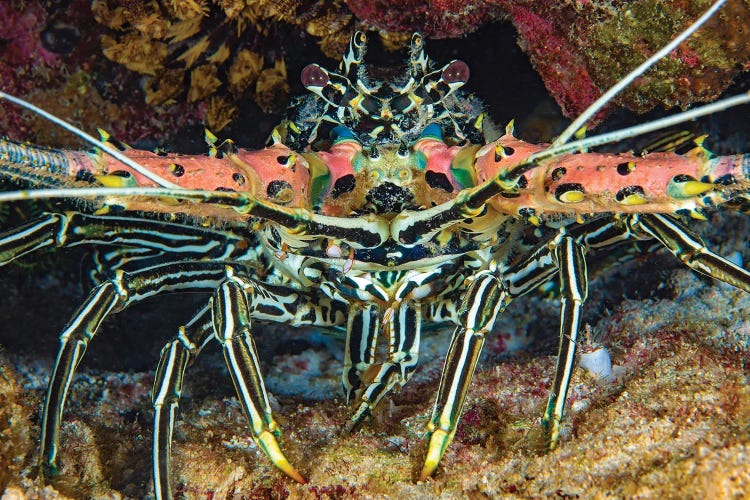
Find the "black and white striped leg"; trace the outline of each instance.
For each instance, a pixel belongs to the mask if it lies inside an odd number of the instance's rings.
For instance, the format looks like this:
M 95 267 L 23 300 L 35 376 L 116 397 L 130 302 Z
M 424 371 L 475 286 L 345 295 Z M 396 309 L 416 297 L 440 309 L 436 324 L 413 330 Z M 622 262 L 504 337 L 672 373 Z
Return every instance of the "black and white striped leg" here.
M 60 346 L 51 378 L 47 388 L 41 426 L 40 474 L 44 477 L 54 476 L 58 470 L 57 462 L 61 417 L 67 394 L 76 368 L 80 362 L 91 339 L 95 334 L 104 318 L 117 306 L 122 303 L 122 298 L 118 294 L 117 286 L 111 282 L 106 282 L 92 290 L 84 303 L 77 310 L 60 335 Z
M 750 272 L 707 249 L 701 238 L 691 232 L 682 224 L 672 217 L 660 214 L 640 214 L 631 216 L 630 225 L 635 233 L 652 237 L 660 241 L 663 245 L 686 265 L 698 272 L 729 284 L 750 293 Z
M 559 348 L 555 379 L 550 394 L 545 413 L 542 419 L 542 425 L 548 430 L 550 449 L 554 448 L 558 442 L 561 420 L 563 416 L 570 380 L 575 358 L 580 321 L 581 309 L 586 299 L 588 291 L 588 279 L 583 246 L 577 242 L 570 235 L 564 235 L 555 250 L 554 255 L 559 271 L 561 294 L 561 318 Z
M 347 405 L 350 402 L 355 392 L 362 385 L 361 376 L 374 362 L 380 324 L 379 307 L 375 304 L 367 304 L 363 305 L 352 305 L 348 319 L 344 358 L 344 364 L 342 374 L 342 385 Z
M 435 471 L 446 449 L 453 439 L 475 368 L 479 358 L 486 334 L 492 330 L 496 318 L 505 308 L 511 299 L 501 283 L 491 272 L 485 271 L 476 275 L 463 300 L 459 314 L 459 326 L 454 331 L 446 358 L 436 400 L 430 421 L 426 429 L 429 440 L 425 460 L 421 474 L 421 480 L 425 480 Z
M 191 263 L 167 265 L 132 273 L 117 272 L 116 277 L 95 287 L 75 313 L 60 335 L 61 343 L 46 395 L 42 420 L 42 427 L 40 469 L 41 476 L 53 476 L 58 470 L 57 459 L 61 418 L 68 390 L 77 366 L 80 362 L 90 341 L 96 333 L 101 323 L 110 313 L 118 311 L 146 297 L 173 290 L 213 290 L 225 275 L 224 266 L 208 262 Z
M 257 350 L 251 332 L 251 311 L 254 289 L 261 286 L 255 282 L 253 286 L 233 275 L 219 287 L 212 300 L 212 317 L 216 337 L 222 346 L 226 362 L 242 406 L 251 425 L 253 439 L 277 467 L 294 480 L 305 484 L 305 479 L 294 469 L 282 452 L 277 440 L 281 433 L 278 425 L 274 419 L 260 368 Z
M 225 232 L 205 229 L 146 219 L 127 217 L 91 215 L 75 212 L 47 213 L 28 223 L 0 235 L 0 266 L 24 255 L 43 248 L 96 244 L 138 247 L 142 251 L 161 251 L 184 256 L 198 256 L 203 259 L 227 259 L 245 253 L 246 243 L 241 237 Z
M 403 386 L 413 374 L 418 361 L 421 327 L 421 312 L 419 304 L 402 302 L 397 307 L 388 309 L 383 318 L 384 326 L 389 334 L 388 361 L 381 364 L 372 365 L 369 371 L 374 371 L 369 383 L 363 392 L 360 403 L 345 427 L 345 432 L 350 432 L 357 428 L 363 421 L 382 400 L 396 385 Z
M 157 500 L 172 499 L 170 471 L 172 436 L 186 369 L 193 361 L 206 342 L 210 340 L 213 334 L 213 325 L 210 306 L 206 306 L 198 312 L 188 324 L 179 328 L 177 335 L 162 348 L 152 391 L 152 402 L 154 409 L 153 442 L 152 464 L 153 468 L 154 493 Z

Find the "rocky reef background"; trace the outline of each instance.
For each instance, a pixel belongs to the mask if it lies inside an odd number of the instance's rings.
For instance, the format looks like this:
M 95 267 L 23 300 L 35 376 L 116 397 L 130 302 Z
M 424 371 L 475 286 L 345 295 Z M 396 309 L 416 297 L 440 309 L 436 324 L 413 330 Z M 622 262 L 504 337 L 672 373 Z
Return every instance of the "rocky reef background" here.
M 254 445 L 217 348 L 210 345 L 188 373 L 173 449 L 175 482 L 182 498 L 581 497 L 685 497 L 742 498 L 750 488 L 750 296 L 684 270 L 671 256 L 660 253 L 604 266 L 594 275 L 585 317 L 589 351 L 605 345 L 613 360 L 613 376 L 605 381 L 579 368 L 575 373 L 561 446 L 545 453 L 539 422 L 554 371 L 559 304 L 541 294 L 512 303 L 488 341 L 457 435 L 434 479 L 415 484 L 424 449 L 423 436 L 448 339 L 445 333 L 426 338 L 418 371 L 405 389 L 382 407 L 363 430 L 348 437 L 339 433 L 350 412 L 338 395 L 341 340 L 316 332 L 264 326 L 256 336 L 288 456 L 310 482 L 294 484 L 273 468 Z M 298 80 L 300 69 L 312 61 L 331 68 L 353 29 L 371 29 L 370 64 L 398 66 L 412 30 L 428 35 L 428 52 L 441 65 L 456 57 L 466 60 L 473 73 L 468 89 L 486 100 L 490 115 L 501 125 L 515 117 L 519 136 L 531 141 L 548 140 L 564 126 L 563 113 L 572 116 L 707 6 L 709 2 L 372 1 L 230 1 L 171 2 L 35 1 L 0 2 L 0 86 L 94 132 L 98 126 L 137 146 L 203 153 L 204 125 L 246 147 L 260 147 L 282 114 L 288 98 L 303 92 Z M 160 348 L 207 297 L 182 295 L 149 300 L 107 321 L 89 349 L 73 384 L 63 423 L 60 478 L 45 486 L 35 476 L 41 403 L 57 347 L 56 336 L 83 297 L 79 271 L 86 251 L 73 249 L 27 258 L 0 271 L 0 490 L 5 498 L 140 498 L 150 493 L 151 383 Z M 601 131 L 662 115 L 664 106 L 679 106 L 749 90 L 750 40 L 746 25 L 750 2 L 734 0 L 695 40 L 691 40 L 599 116 Z M 708 147 L 722 153 L 750 151 L 750 112 L 747 107 L 681 127 L 710 135 Z M 696 224 L 714 250 L 748 266 L 749 217 L 720 210 L 705 224 Z M 39 119 L 0 102 L 0 134 L 57 147 L 81 147 L 80 142 Z M 43 207 L 18 205 L 1 212 L 5 224 L 17 223 Z

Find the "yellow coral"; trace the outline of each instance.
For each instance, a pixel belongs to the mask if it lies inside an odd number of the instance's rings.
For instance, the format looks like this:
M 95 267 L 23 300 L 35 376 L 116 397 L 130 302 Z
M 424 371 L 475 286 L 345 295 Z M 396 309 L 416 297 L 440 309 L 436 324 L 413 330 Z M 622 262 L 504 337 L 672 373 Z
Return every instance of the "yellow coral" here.
M 230 68 L 228 74 L 229 87 L 231 92 L 235 94 L 240 94 L 258 79 L 263 66 L 263 60 L 262 56 L 248 49 L 243 49 L 238 53 L 235 61 Z
M 174 103 L 174 97 L 180 93 L 184 87 L 184 82 L 185 76 L 183 71 L 178 69 L 173 69 L 164 72 L 155 77 L 148 80 L 144 87 L 146 95 L 146 105 L 170 105 Z
M 194 102 L 204 99 L 214 93 L 222 83 L 217 76 L 217 67 L 211 64 L 204 64 L 197 67 L 191 71 L 190 82 L 190 89 L 188 93 L 188 102 Z
M 219 6 L 228 18 L 233 19 L 237 19 L 246 7 L 246 2 L 243 0 L 214 0 L 215 3 L 219 5 Z
M 123 65 L 129 69 L 142 74 L 153 75 L 162 68 L 168 52 L 167 45 L 161 42 L 155 41 L 137 32 L 126 33 L 119 41 L 107 35 L 102 36 L 102 45 L 104 55 L 111 60 Z
M 181 20 L 186 20 L 198 17 L 204 17 L 209 13 L 209 8 L 206 0 L 167 0 L 164 2 L 170 12 L 177 18 Z
M 210 129 L 218 131 L 227 126 L 236 116 L 238 112 L 238 108 L 226 98 L 219 96 L 213 96 L 208 99 L 208 104 L 206 112 L 206 121 Z
M 206 35 L 191 46 L 180 55 L 177 59 L 179 61 L 184 61 L 186 67 L 191 68 L 199 58 L 210 45 L 209 35 Z
M 264 69 L 261 73 L 256 84 L 256 102 L 261 109 L 266 113 L 272 113 L 281 111 L 287 104 L 290 89 L 287 80 L 287 72 L 284 60 L 277 60 L 273 68 Z
M 172 24 L 166 36 L 173 42 L 181 42 L 191 37 L 200 32 L 201 22 L 201 18 L 196 18 L 178 21 Z

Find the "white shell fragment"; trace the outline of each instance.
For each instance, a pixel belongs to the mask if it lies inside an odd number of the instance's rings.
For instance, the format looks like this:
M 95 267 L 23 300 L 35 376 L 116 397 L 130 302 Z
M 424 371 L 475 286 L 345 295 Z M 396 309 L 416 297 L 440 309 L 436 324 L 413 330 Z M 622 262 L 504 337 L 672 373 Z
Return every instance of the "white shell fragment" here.
M 580 367 L 586 370 L 598 380 L 596 381 L 606 381 L 612 377 L 612 365 L 610 356 L 608 350 L 602 346 L 598 346 L 592 351 L 583 352 L 580 357 Z

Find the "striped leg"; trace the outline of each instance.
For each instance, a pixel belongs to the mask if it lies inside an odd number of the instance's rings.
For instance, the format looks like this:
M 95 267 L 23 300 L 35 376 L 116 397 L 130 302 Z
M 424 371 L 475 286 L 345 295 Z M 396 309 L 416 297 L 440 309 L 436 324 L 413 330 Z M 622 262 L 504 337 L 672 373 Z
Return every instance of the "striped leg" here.
M 96 333 L 101 323 L 110 313 L 118 311 L 144 298 L 167 291 L 180 290 L 213 290 L 225 275 L 224 266 L 209 262 L 194 263 L 166 265 L 136 273 L 127 273 L 119 272 L 116 277 L 95 287 L 84 302 L 77 310 L 60 335 L 61 343 L 46 395 L 42 420 L 40 472 L 43 476 L 54 476 L 58 470 L 57 461 L 61 417 L 70 384 L 76 368 L 80 362 L 90 341 Z
M 208 230 L 153 220 L 123 217 L 90 215 L 76 212 L 48 213 L 26 224 L 0 235 L 0 266 L 24 255 L 43 248 L 96 244 L 138 247 L 143 250 L 147 249 L 187 256 L 198 256 L 203 259 L 212 258 L 229 258 L 244 254 L 247 246 L 242 238 L 225 232 Z
M 378 368 L 362 395 L 360 404 L 345 427 L 345 432 L 350 432 L 357 428 L 362 422 L 381 401 L 396 385 L 403 386 L 413 373 L 418 360 L 421 325 L 421 309 L 418 303 L 401 302 L 398 307 L 389 309 L 384 316 L 384 325 L 389 334 L 389 352 L 388 361 L 378 365 L 372 365 L 372 369 Z
M 576 345 L 580 322 L 580 312 L 588 292 L 588 280 L 583 246 L 577 242 L 571 236 L 565 235 L 555 250 L 554 255 L 559 271 L 561 294 L 561 314 L 560 337 L 555 379 L 553 384 L 542 424 L 548 430 L 551 450 L 555 447 L 559 436 L 560 424 L 563 414 L 572 370 L 575 358 Z
M 641 214 L 631 216 L 630 225 L 635 233 L 655 238 L 686 265 L 698 272 L 729 284 L 750 293 L 750 272 L 707 249 L 704 242 L 672 217 L 660 214 Z
M 379 307 L 374 304 L 352 306 L 349 314 L 345 347 L 344 364 L 342 375 L 342 386 L 348 405 L 355 392 L 361 385 L 361 376 L 374 362 L 375 354 L 380 326 Z
M 470 286 L 463 300 L 459 315 L 459 326 L 454 331 L 446 358 L 435 404 L 430 422 L 427 426 L 427 433 L 429 440 L 425 460 L 420 477 L 423 481 L 434 472 L 444 453 L 454 436 L 459 418 L 484 341 L 485 336 L 492 328 L 496 318 L 505 308 L 511 299 L 499 280 L 486 270 L 478 274 Z
M 213 297 L 212 317 L 216 338 L 222 345 L 227 365 L 244 411 L 250 423 L 254 441 L 280 470 L 299 483 L 307 482 L 287 460 L 280 448 L 277 440 L 282 432 L 274 419 L 260 368 L 257 350 L 251 332 L 251 311 L 254 305 L 255 287 L 262 288 L 260 284 L 246 282 L 232 275 L 227 281 L 222 284 Z M 271 294 L 264 294 L 269 299 Z
M 171 449 L 173 429 L 182 389 L 184 375 L 188 365 L 193 362 L 198 353 L 213 334 L 213 327 L 210 308 L 206 306 L 186 325 L 180 328 L 177 335 L 162 348 L 152 391 L 152 403 L 155 410 L 153 432 L 153 452 L 152 456 L 154 493 L 157 500 L 172 499 L 170 473 Z

